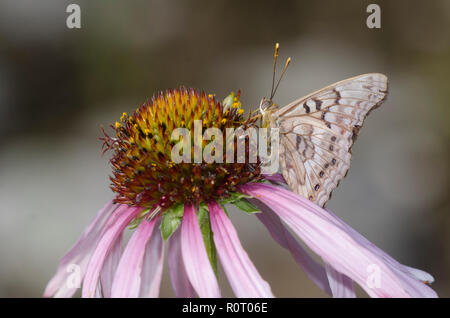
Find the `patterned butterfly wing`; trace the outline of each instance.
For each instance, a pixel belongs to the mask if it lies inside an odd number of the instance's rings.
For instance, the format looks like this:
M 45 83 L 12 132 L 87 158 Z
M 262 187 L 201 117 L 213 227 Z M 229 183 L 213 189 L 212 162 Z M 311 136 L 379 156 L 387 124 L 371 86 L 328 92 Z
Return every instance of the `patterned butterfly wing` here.
M 271 116 L 271 124 L 280 128 L 280 165 L 282 174 L 292 190 L 301 195 L 322 206 L 330 199 L 331 193 L 338 185 L 341 179 L 345 177 L 349 168 L 351 157 L 351 148 L 366 117 L 370 111 L 380 105 L 387 95 L 388 82 L 386 75 L 374 73 L 355 77 L 331 85 L 298 100 L 274 112 Z

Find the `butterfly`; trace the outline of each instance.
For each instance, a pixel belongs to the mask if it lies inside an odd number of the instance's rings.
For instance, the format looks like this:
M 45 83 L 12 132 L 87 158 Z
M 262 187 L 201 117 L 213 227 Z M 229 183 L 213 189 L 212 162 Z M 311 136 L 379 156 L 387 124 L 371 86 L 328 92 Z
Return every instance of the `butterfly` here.
M 275 45 L 274 66 L 274 72 L 270 99 L 264 98 L 260 101 L 260 109 L 264 121 L 272 128 L 278 128 L 280 136 L 279 152 L 281 173 L 291 190 L 321 206 L 329 200 L 332 192 L 346 175 L 349 169 L 352 154 L 351 148 L 367 115 L 385 100 L 388 90 L 388 80 L 385 75 L 378 73 L 372 73 L 356 76 L 330 85 L 292 102 L 286 106 L 279 108 L 272 100 L 278 86 L 290 62 L 290 58 L 287 60 L 280 78 L 274 90 L 275 71 L 279 45 Z

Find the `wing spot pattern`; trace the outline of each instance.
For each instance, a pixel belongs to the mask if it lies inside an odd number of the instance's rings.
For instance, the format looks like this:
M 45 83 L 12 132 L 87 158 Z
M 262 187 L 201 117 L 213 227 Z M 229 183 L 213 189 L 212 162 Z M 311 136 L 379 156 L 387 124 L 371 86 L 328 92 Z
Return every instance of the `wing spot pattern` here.
M 297 135 L 296 138 L 296 148 L 299 149 L 302 139 L 303 138 L 299 135 Z
M 316 108 L 316 110 L 321 110 L 322 101 L 317 99 L 314 99 L 315 104 Z
M 333 84 L 294 102 L 275 112 L 272 118 L 284 132 L 285 143 L 290 145 L 288 149 L 281 148 L 280 156 L 284 157 L 281 161 L 281 170 L 291 188 L 297 193 L 322 206 L 328 201 L 334 188 L 338 186 L 340 180 L 347 174 L 351 157 L 351 147 L 368 113 L 373 109 L 380 105 L 386 96 L 388 88 L 387 78 L 381 74 L 366 74 Z
M 310 113 L 310 108 L 306 103 L 306 101 L 303 105 L 304 108 L 307 114 Z

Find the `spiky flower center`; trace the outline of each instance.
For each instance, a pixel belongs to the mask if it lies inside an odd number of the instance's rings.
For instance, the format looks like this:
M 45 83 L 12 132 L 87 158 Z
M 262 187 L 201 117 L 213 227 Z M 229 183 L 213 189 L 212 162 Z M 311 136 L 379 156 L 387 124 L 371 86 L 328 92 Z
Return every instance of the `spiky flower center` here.
M 214 127 L 224 131 L 228 128 L 249 127 L 255 123 L 249 118 L 244 118 L 238 95 L 230 94 L 224 103 L 217 101 L 215 97 L 193 89 L 181 88 L 160 93 L 141 106 L 131 115 L 123 114 L 120 120 L 111 126 L 115 131 L 115 138 L 107 135 L 103 138 L 105 150 L 113 149 L 113 155 L 110 161 L 113 168 L 111 189 L 117 194 L 114 202 L 149 208 L 157 206 L 167 208 L 177 203 L 189 202 L 196 204 L 226 197 L 236 190 L 237 185 L 260 179 L 259 163 L 196 163 L 174 163 L 171 156 L 173 147 L 178 141 L 172 139 L 172 132 L 177 128 L 185 128 L 194 131 L 194 121 L 201 120 L 203 131 Z M 207 143 L 204 139 L 201 145 L 203 151 Z M 191 154 L 195 154 L 193 141 Z

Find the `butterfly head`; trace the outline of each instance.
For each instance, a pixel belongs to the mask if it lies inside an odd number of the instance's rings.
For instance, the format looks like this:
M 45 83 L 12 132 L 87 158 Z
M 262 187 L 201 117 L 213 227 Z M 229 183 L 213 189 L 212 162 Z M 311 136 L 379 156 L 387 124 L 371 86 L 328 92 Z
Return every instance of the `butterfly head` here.
M 260 114 L 262 115 L 261 122 L 262 127 L 266 127 L 270 124 L 271 113 L 276 110 L 277 106 L 278 105 L 274 104 L 272 100 L 264 97 L 261 100 L 259 108 L 260 108 Z
M 263 116 L 265 114 L 266 110 L 273 106 L 274 104 L 272 100 L 265 97 L 264 96 L 261 100 L 259 108 L 260 108 L 260 112 Z

